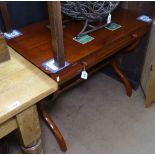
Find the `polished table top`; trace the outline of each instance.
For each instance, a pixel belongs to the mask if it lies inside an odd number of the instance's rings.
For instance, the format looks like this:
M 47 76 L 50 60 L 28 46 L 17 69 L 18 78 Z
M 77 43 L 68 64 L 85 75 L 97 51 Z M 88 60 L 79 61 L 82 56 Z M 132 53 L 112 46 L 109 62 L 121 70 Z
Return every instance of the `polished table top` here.
M 94 40 L 84 45 L 77 42 L 72 39 L 80 32 L 82 27 L 81 23 L 75 21 L 68 23 L 65 27 L 63 32 L 65 59 L 67 61 L 71 64 L 70 65 L 56 74 L 49 73 L 43 66 L 42 68 L 42 63 L 48 60 L 53 58 L 53 54 L 51 44 L 51 38 L 49 29 L 45 28 L 49 21 L 45 21 L 38 23 L 33 24 L 19 29 L 23 34 L 23 35 L 7 41 L 9 45 L 31 62 L 42 70 L 48 74 L 54 79 L 56 80 L 56 77 L 59 76 L 61 77 L 62 81 L 67 81 L 69 77 L 75 74 L 74 68 L 76 68 L 76 64 L 87 57 L 93 54 L 98 55 L 102 50 L 102 55 L 99 55 L 100 59 L 96 60 L 92 60 L 93 65 L 113 55 L 119 51 L 119 50 L 124 48 L 142 37 L 149 29 L 149 24 L 139 21 L 136 19 L 140 14 L 135 12 L 127 11 L 129 10 L 117 9 L 113 14 L 112 21 L 116 23 L 121 25 L 122 27 L 114 31 L 106 30 L 108 29 L 103 28 L 92 33 L 89 35 L 95 38 Z M 83 66 L 80 68 L 83 69 Z M 88 66 L 89 68 L 89 63 Z
M 55 80 L 56 80 L 58 75 L 60 79 L 58 83 L 59 85 L 59 89 L 55 96 L 73 86 L 81 80 L 80 75 L 84 68 L 83 63 L 87 64 L 85 68 L 90 74 L 90 70 L 95 72 L 96 69 L 100 68 L 102 61 L 112 56 L 115 57 L 115 54 L 119 54 L 120 50 L 126 49 L 127 51 L 133 49 L 137 44 L 142 37 L 149 29 L 149 24 L 139 21 L 136 18 L 141 14 L 125 10 L 119 9 L 113 13 L 112 21 L 116 23 L 121 25 L 122 27 L 114 31 L 111 31 L 104 28 L 100 29 L 88 35 L 94 37 L 94 40 L 84 45 L 72 40 L 80 31 L 83 26 L 80 22 L 74 21 L 69 23 L 65 25 L 63 32 L 64 49 L 65 55 L 65 60 L 69 62 L 70 65 L 56 73 L 51 73 L 45 69 L 42 65 L 42 63 L 48 60 L 53 58 L 53 50 L 51 44 L 52 39 L 50 34 L 50 30 L 46 27 L 49 21 L 42 21 L 19 29 L 23 34 L 23 35 L 7 41 L 10 46 L 27 59 Z M 46 114 L 45 119 L 58 140 L 60 147 L 65 144 L 62 137 L 57 128 L 53 128 L 53 123 L 48 113 L 42 110 Z M 132 92 L 132 89 L 128 81 L 119 69 L 116 64 L 117 59 L 113 59 L 112 64 L 119 75 L 124 82 L 127 90 L 127 95 L 130 96 Z M 66 146 L 65 149 L 63 147 L 62 150 L 66 150 Z
M 46 97 L 54 92 L 58 89 L 58 86 L 56 82 L 50 78 L 44 73 L 37 68 L 28 61 L 13 50 L 13 49 L 9 48 L 11 59 L 5 62 L 1 63 L 0 64 L 0 123 L 2 123 L 22 111 Z

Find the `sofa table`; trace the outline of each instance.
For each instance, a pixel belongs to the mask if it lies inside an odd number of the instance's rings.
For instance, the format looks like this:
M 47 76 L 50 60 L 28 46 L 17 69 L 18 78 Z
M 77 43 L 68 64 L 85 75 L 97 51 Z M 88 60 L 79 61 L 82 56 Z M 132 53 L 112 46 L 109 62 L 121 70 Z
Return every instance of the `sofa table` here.
M 151 106 L 154 101 L 155 103 L 155 36 L 154 38 L 155 34 L 155 18 L 152 25 L 151 32 L 149 42 L 146 54 L 145 61 L 143 68 L 143 71 L 141 79 L 141 83 L 146 99 L 145 103 L 145 107 L 149 107 Z
M 51 46 L 51 37 L 50 30 L 46 28 L 50 21 L 43 21 L 20 28 L 19 30 L 23 35 L 9 40 L 7 41 L 8 45 L 14 49 L 20 54 L 48 75 L 58 83 L 59 89 L 54 93 L 54 97 L 56 97 L 60 94 L 65 91 L 69 88 L 83 81 L 80 76 L 82 71 L 86 70 L 89 76 L 109 63 L 113 68 L 124 84 L 128 96 L 132 96 L 132 88 L 130 83 L 127 78 L 123 73 L 120 68 L 120 63 L 119 59 L 121 55 L 131 52 L 135 49 L 143 36 L 148 32 L 150 27 L 150 23 L 146 23 L 138 20 L 136 18 L 142 14 L 136 12 L 122 9 L 117 9 L 113 14 L 112 22 L 119 24 L 122 27 L 114 31 L 111 31 L 105 28 L 99 30 L 89 34 L 89 35 L 95 39 L 85 44 L 81 44 L 72 39 L 79 33 L 83 26 L 80 22 L 76 21 L 72 21 L 68 23 L 64 26 L 63 33 L 57 38 L 55 33 L 55 38 L 57 39 L 52 38 L 53 43 L 56 40 L 59 42 L 63 37 L 64 49 L 64 55 L 65 59 L 69 64 L 68 66 L 63 68 L 55 73 L 51 72 L 44 67 L 43 68 L 43 63 L 56 57 L 54 48 L 55 46 Z M 60 137 L 56 136 L 62 151 L 66 151 L 66 147 L 64 147 L 64 141 Z M 43 110 L 41 105 L 41 111 L 44 112 L 44 117 L 47 122 L 50 127 L 52 123 L 50 120 L 48 113 Z M 55 21 L 56 24 L 55 31 L 56 33 L 62 25 L 56 20 Z M 55 1 L 56 8 L 59 8 L 57 14 L 61 15 L 60 4 L 58 6 Z M 62 56 L 61 50 L 56 54 Z M 51 27 L 52 32 L 55 30 Z M 59 48 L 58 44 L 54 44 L 58 46 L 55 47 Z M 48 117 L 49 121 L 47 121 Z
M 2 138 L 16 129 L 18 129 L 18 134 L 20 138 L 22 149 L 25 153 L 41 153 L 43 152 L 41 140 L 41 133 L 36 104 L 39 101 L 56 91 L 58 87 L 56 82 L 50 78 L 36 67 L 29 62 L 13 50 L 14 49 L 9 48 L 10 56 L 11 54 L 11 59 L 5 62 L 0 63 L 0 95 L 0 139 Z

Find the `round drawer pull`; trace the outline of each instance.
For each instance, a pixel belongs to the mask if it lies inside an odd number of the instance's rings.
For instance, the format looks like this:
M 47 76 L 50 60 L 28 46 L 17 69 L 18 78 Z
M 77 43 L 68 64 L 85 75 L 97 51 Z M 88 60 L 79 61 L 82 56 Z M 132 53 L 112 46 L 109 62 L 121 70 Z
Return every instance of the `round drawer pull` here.
M 137 38 L 139 36 L 135 33 L 133 34 L 132 35 L 133 38 Z

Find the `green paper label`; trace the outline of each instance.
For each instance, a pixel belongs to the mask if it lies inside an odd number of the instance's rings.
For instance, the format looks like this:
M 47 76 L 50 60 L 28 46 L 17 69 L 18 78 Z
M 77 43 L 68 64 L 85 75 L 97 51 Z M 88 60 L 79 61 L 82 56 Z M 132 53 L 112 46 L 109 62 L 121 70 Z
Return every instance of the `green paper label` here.
M 84 36 L 79 37 L 75 37 L 72 39 L 78 42 L 78 43 L 85 44 L 93 40 L 94 40 L 94 38 L 88 35 L 84 35 Z
M 122 28 L 122 26 L 116 23 L 111 23 L 106 26 L 104 27 L 107 29 L 113 31 L 119 29 L 121 26 Z

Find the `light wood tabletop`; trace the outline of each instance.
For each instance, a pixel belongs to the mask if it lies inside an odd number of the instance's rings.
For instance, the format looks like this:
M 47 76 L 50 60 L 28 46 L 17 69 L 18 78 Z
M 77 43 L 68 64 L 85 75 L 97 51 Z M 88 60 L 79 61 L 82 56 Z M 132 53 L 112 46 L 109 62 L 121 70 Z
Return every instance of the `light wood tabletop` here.
M 13 130 L 19 127 L 23 140 L 24 146 L 34 145 L 35 138 L 34 134 L 38 134 L 40 137 L 40 128 L 38 116 L 37 114 L 36 103 L 54 92 L 59 88 L 56 82 L 28 61 L 13 50 L 13 49 L 9 48 L 11 59 L 7 61 L 0 64 L 0 133 L 1 131 L 0 138 L 1 138 Z M 31 138 L 32 136 L 32 140 L 30 140 Z
M 0 64 L 0 123 L 4 122 L 5 121 L 9 118 L 15 115 L 23 110 L 39 101 L 53 92 L 54 92 L 58 89 L 57 83 L 46 75 L 36 67 L 14 51 L 13 49 L 9 48 L 10 54 L 11 56 L 11 60 L 5 62 Z

